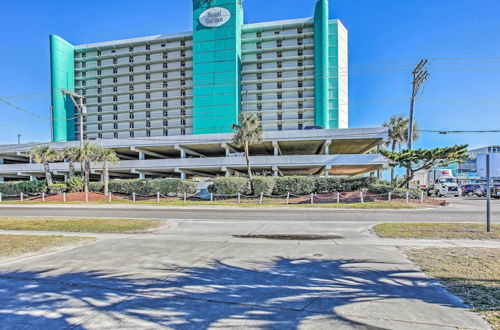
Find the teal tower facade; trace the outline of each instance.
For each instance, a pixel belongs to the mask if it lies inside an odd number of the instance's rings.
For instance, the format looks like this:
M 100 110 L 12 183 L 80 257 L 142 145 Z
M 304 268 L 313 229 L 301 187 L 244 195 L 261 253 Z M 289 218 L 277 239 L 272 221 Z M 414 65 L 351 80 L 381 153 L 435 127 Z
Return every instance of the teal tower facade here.
M 52 123 L 52 141 L 57 142 L 75 140 L 75 111 L 74 106 L 70 98 L 62 94 L 62 89 L 74 92 L 75 88 L 75 78 L 74 74 L 75 70 L 74 61 L 74 49 L 72 45 L 60 37 L 52 34 L 49 39 L 50 41 L 51 81 L 51 93 L 52 105 L 51 109 Z
M 243 17 L 242 0 L 193 0 L 193 134 L 222 133 L 232 132 L 232 124 L 237 123 L 239 114 L 241 110 L 241 30 L 243 23 Z

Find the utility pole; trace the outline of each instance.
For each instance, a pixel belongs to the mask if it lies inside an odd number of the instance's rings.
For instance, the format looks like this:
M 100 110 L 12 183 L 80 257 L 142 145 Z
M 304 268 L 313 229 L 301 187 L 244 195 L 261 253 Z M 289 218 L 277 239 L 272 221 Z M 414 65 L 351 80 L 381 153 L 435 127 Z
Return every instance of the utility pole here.
M 22 135 L 21 134 L 17 134 L 18 144 L 21 144 L 21 137 Z
M 62 90 L 63 95 L 68 95 L 71 99 L 75 107 L 78 111 L 80 136 L 80 150 L 83 151 L 84 138 L 83 125 L 84 120 L 84 116 L 86 113 L 86 107 L 84 104 L 84 96 L 82 96 L 76 93 L 64 90 Z
M 412 150 L 413 138 L 414 114 L 415 101 L 421 86 L 426 81 L 429 76 L 429 72 L 426 70 L 424 70 L 424 66 L 428 63 L 428 59 L 422 59 L 413 72 L 412 91 L 411 101 L 410 106 L 409 125 L 408 130 L 408 149 Z

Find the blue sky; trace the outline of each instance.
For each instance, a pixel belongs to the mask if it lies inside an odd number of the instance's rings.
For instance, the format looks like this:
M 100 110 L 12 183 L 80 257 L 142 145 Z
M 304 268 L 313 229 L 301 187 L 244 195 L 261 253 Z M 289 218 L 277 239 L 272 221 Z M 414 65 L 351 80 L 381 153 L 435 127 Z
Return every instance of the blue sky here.
M 417 104 L 416 117 L 422 129 L 451 129 L 455 130 L 500 129 L 500 0 L 335 0 L 330 2 L 330 18 L 340 18 L 349 31 L 350 89 L 350 127 L 379 126 L 394 113 L 408 113 L 411 76 L 411 68 L 423 57 L 431 59 L 429 69 L 431 75 Z M 48 34 L 57 34 L 74 44 L 78 44 L 191 30 L 191 1 L 153 0 L 133 1 L 129 0 L 45 1 L 3 1 L 0 28 L 3 32 L 0 42 L 0 96 L 25 109 L 45 117 L 49 115 L 50 93 Z M 0 143 L 17 143 L 17 134 L 22 134 L 22 142 L 50 140 L 49 123 L 0 104 Z M 244 5 L 246 23 L 313 16 L 315 0 L 245 0 Z M 417 148 L 466 143 L 475 146 L 500 143 L 500 134 L 471 134 L 449 135 L 425 134 L 416 144 Z

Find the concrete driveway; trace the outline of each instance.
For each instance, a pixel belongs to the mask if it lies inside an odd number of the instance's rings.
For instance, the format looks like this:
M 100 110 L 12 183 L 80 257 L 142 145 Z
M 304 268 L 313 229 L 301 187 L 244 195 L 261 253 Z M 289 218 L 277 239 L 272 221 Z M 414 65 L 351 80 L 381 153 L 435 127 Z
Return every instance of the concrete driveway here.
M 250 219 L 251 211 L 244 220 L 234 219 L 229 209 L 225 217 L 233 220 L 170 219 L 170 225 L 154 233 L 139 235 L 95 235 L 99 239 L 91 244 L 58 252 L 0 264 L 0 329 L 63 328 L 117 329 L 122 328 L 174 328 L 197 329 L 220 327 L 342 329 L 360 328 L 399 329 L 446 329 L 450 328 L 487 329 L 486 322 L 466 309 L 460 301 L 422 273 L 406 259 L 398 247 L 416 245 L 435 246 L 474 245 L 469 241 L 419 241 L 378 239 L 372 235 L 367 222 L 331 221 L 307 221 L 298 215 L 289 215 L 288 220 Z M 338 235 L 343 238 L 323 241 L 283 241 L 235 238 L 231 235 L 251 233 L 309 233 Z M 485 243 L 498 247 L 499 243 Z

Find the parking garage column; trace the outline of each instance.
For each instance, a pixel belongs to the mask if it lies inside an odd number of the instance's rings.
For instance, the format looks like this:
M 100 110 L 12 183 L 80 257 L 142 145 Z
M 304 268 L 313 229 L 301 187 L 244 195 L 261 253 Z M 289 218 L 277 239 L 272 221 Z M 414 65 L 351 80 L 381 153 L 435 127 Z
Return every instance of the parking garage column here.
M 4 182 L 4 177 L 2 176 L 0 176 L 0 182 Z
M 273 176 L 275 177 L 279 177 L 280 175 L 279 169 L 278 166 L 273 166 L 272 168 L 273 172 Z
M 272 143 L 274 151 L 274 156 L 279 156 L 281 153 L 280 147 L 278 141 L 272 141 Z
M 143 152 L 139 152 L 138 154 L 139 156 L 139 160 L 145 160 L 145 154 Z
M 325 167 L 324 172 L 324 176 L 327 177 L 329 177 L 329 173 L 332 168 L 332 165 L 328 165 L 326 166 Z
M 330 139 L 328 140 L 326 140 L 324 146 L 324 153 L 325 155 L 329 155 L 329 151 L 330 151 L 329 149 L 332 142 L 332 140 Z

